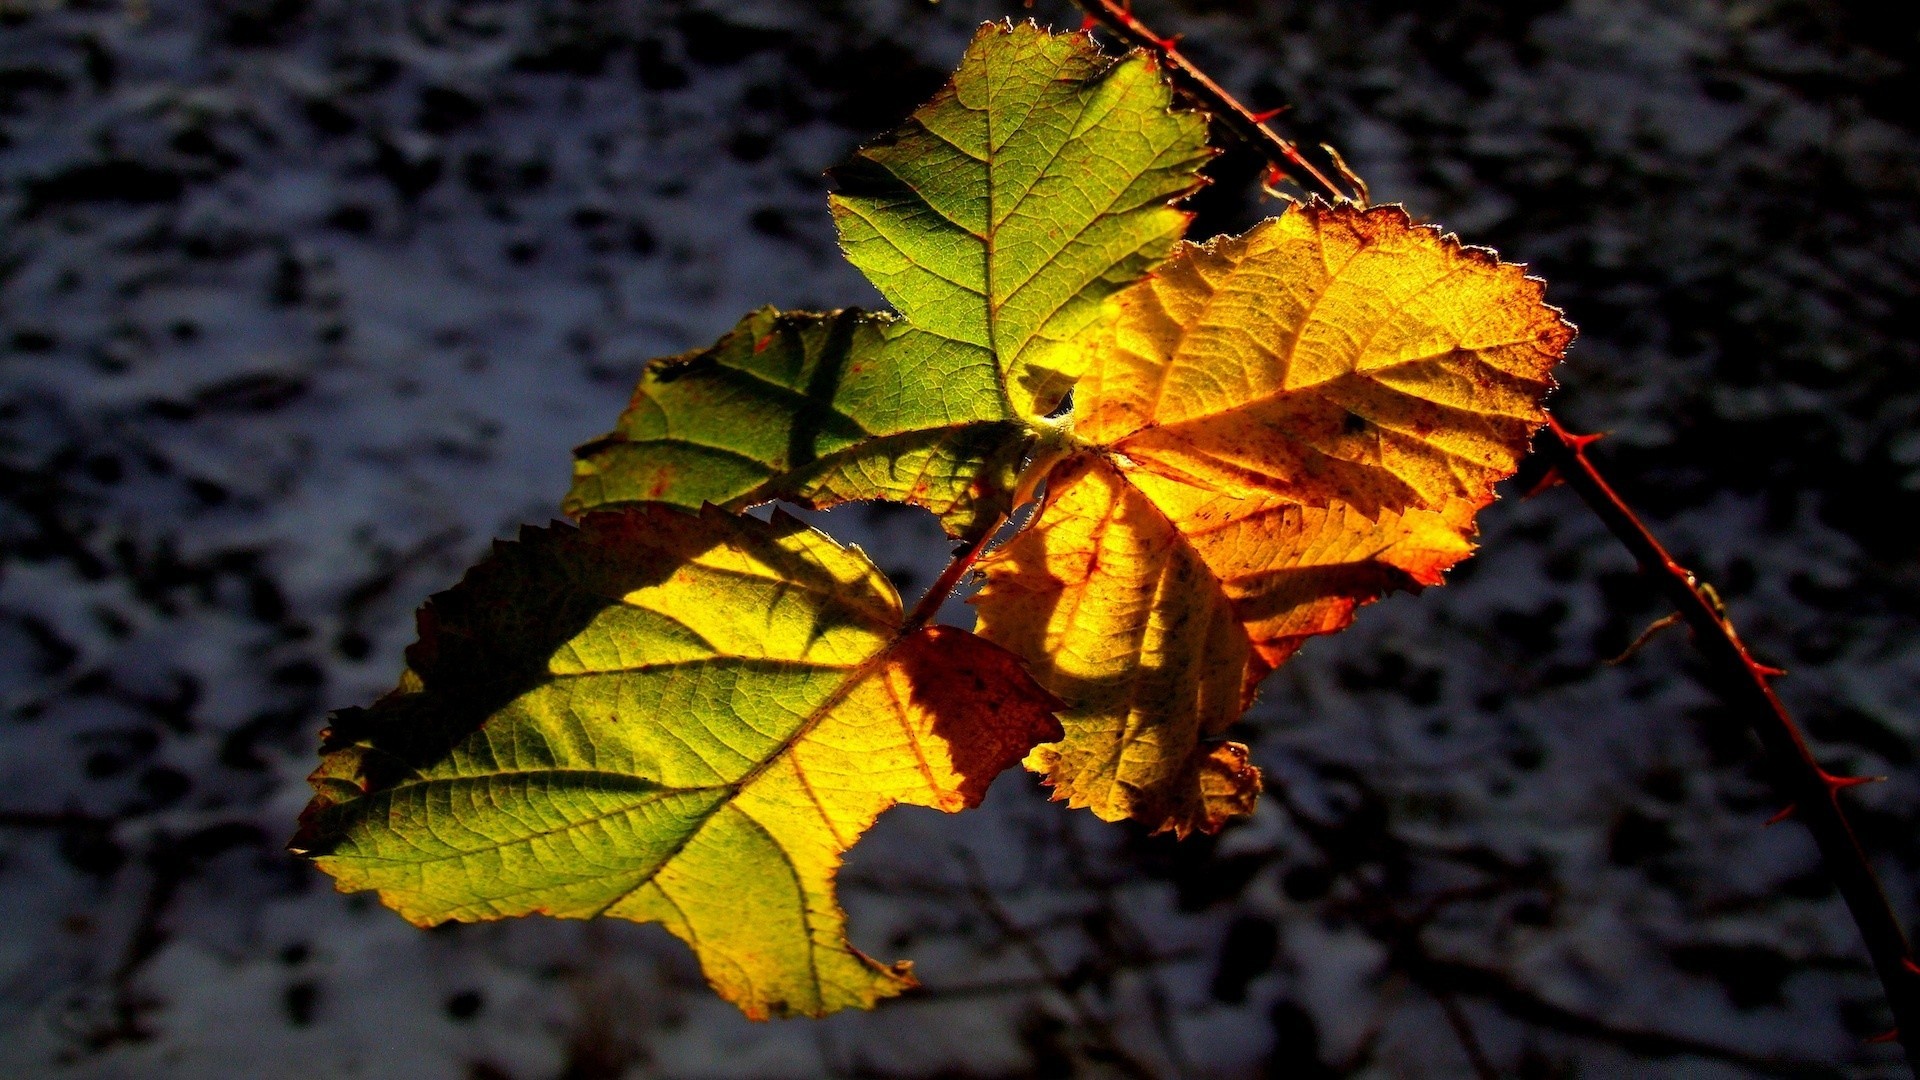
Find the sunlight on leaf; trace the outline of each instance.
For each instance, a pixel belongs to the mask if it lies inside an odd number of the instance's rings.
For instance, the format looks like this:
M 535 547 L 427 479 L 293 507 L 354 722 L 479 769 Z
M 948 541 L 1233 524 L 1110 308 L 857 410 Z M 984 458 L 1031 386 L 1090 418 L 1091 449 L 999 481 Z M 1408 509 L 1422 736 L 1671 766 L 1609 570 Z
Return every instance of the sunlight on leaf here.
M 1098 316 L 1102 300 L 1136 280 L 1168 255 L 1191 216 L 1168 204 L 1199 186 L 1198 170 L 1210 157 L 1204 116 L 1174 109 L 1172 95 L 1155 62 L 1140 52 L 1118 61 L 1104 57 L 1087 34 L 1052 34 L 1029 23 L 983 25 L 948 85 L 902 127 L 833 172 L 839 187 L 831 202 L 848 256 L 898 309 L 911 327 L 1001 373 L 1013 416 L 1040 417 L 1056 408 L 1077 374 L 1077 350 L 1060 347 Z
M 711 348 L 651 363 L 613 433 L 577 449 L 573 486 L 562 508 L 572 516 L 611 506 L 652 501 L 697 509 L 705 501 L 737 510 L 779 498 L 815 509 L 868 498 L 919 504 L 941 516 L 950 532 L 961 536 L 992 525 L 1009 507 L 1008 494 L 1026 442 L 1023 426 L 1007 420 L 992 369 L 955 364 L 943 353 L 909 358 L 895 318 L 849 310 L 828 314 L 766 310 L 755 311 Z
M 993 777 L 1022 757 L 1070 805 L 1185 835 L 1252 812 L 1263 781 L 1243 745 L 1222 740 L 1272 668 L 1388 591 L 1432 586 L 1471 550 L 1475 516 L 1523 454 L 1572 331 L 1521 268 L 1411 221 L 1398 207 L 1300 205 L 1240 236 L 1180 245 L 1189 215 L 1171 205 L 1201 183 L 1207 121 L 1179 108 L 1150 57 L 1104 58 L 1089 37 L 1006 23 L 983 25 L 948 85 L 898 129 L 834 172 L 833 209 L 847 256 L 899 311 L 753 312 L 710 347 L 650 363 L 614 432 L 579 449 L 566 508 L 582 525 L 526 530 L 425 607 L 399 688 L 371 708 L 336 715 L 295 844 L 349 891 L 369 890 L 419 925 L 541 914 L 657 921 L 692 946 L 713 986 L 754 1018 L 868 1007 L 913 985 L 907 963 L 879 964 L 849 945 L 833 879 L 845 854 L 883 810 L 902 802 L 955 811 L 978 804 Z M 1016 502 L 1044 490 L 1031 524 L 981 562 L 980 636 L 937 626 L 905 631 L 898 596 L 868 559 L 780 513 L 767 523 L 736 512 L 775 499 L 818 508 L 872 498 L 921 505 L 977 550 Z
M 988 581 L 977 602 L 982 636 L 1009 646 L 1067 706 L 1065 739 L 1029 756 L 1062 798 L 1110 820 L 1131 817 L 1178 833 L 1211 829 L 1250 808 L 1260 780 L 1235 744 L 1210 743 L 1241 715 L 1260 679 L 1310 637 L 1348 626 L 1356 608 L 1394 589 L 1430 586 L 1470 551 L 1473 521 L 1546 418 L 1541 403 L 1572 333 L 1522 268 L 1411 222 L 1400 208 L 1297 207 L 1241 236 L 1183 248 L 1160 272 L 1112 300 L 1112 314 L 1081 336 L 1089 366 L 1077 389 L 1074 434 L 1082 448 L 1052 467 L 1036 523 L 983 563 Z
M 753 1018 L 867 1007 L 912 985 L 908 964 L 881 965 L 850 946 L 832 882 L 845 853 L 883 810 L 902 802 L 955 811 L 978 804 L 991 780 L 1039 741 L 1060 737 L 1052 702 L 1002 649 L 951 627 L 902 632 L 898 596 L 867 558 L 780 514 L 770 524 L 710 509 L 699 516 L 652 507 L 586 517 L 580 528 L 527 529 L 424 608 L 403 686 L 371 708 L 336 715 L 294 848 L 311 855 L 344 891 L 373 890 L 417 925 L 539 914 L 658 921 L 693 947 L 713 987 Z
M 1056 408 L 1077 375 L 1082 351 L 1062 345 L 1100 314 L 1102 301 L 1164 260 L 1190 217 L 1169 204 L 1194 189 L 1209 156 L 1204 117 L 1174 109 L 1171 92 L 1145 55 L 1108 59 L 1087 34 L 1052 34 L 1031 24 L 983 25 L 948 85 L 902 127 L 834 171 L 833 210 L 847 254 L 901 314 L 755 312 L 712 348 L 651 363 L 614 433 L 579 448 L 567 514 L 654 500 L 694 508 L 707 501 L 737 509 L 780 498 L 817 508 L 866 498 L 925 505 L 957 536 L 976 535 L 1011 509 L 1013 476 L 1035 435 L 1034 422 Z

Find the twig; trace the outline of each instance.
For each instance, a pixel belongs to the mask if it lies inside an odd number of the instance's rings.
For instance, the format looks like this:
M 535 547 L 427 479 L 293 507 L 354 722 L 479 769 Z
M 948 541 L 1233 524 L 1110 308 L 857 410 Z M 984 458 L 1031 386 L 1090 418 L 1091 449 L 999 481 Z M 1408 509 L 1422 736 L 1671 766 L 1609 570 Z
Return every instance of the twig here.
M 1394 965 L 1414 984 L 1438 1001 L 1469 1056 L 1481 1058 L 1472 1067 L 1482 1077 L 1498 1072 L 1470 1027 L 1461 1029 L 1464 1011 L 1455 1016 L 1459 996 L 1487 1001 L 1513 1020 L 1572 1036 L 1607 1043 L 1637 1055 L 1662 1058 L 1695 1057 L 1731 1063 L 1759 1073 L 1784 1076 L 1838 1077 L 1843 1071 L 1824 1064 L 1786 1056 L 1752 1052 L 1672 1032 L 1636 1026 L 1584 1013 L 1548 998 L 1505 971 L 1435 954 L 1425 942 L 1424 932 L 1441 910 L 1431 901 L 1411 915 L 1398 909 L 1394 893 L 1372 881 L 1359 864 L 1338 858 L 1347 847 L 1339 825 L 1317 818 L 1302 807 L 1288 786 L 1269 778 L 1269 792 L 1277 798 L 1305 837 L 1318 849 L 1335 875 L 1349 883 L 1357 895 L 1351 913 L 1364 931 L 1388 949 Z
M 1875 969 L 1885 989 L 1909 1063 L 1920 1077 L 1913 1039 L 1920 1038 L 1920 972 L 1914 968 L 1909 941 L 1837 797 L 1860 779 L 1830 775 L 1816 762 L 1796 722 L 1773 691 L 1770 680 L 1779 673 L 1754 659 L 1701 580 L 1678 564 L 1593 465 L 1585 450 L 1591 439 L 1572 434 L 1550 417 L 1540 446 L 1562 479 L 1578 494 L 1653 579 L 1691 629 L 1694 642 L 1711 667 L 1724 697 L 1749 723 L 1765 749 L 1793 813 L 1812 832 L 1828 870 L 1858 926 Z
M 1591 439 L 1571 434 L 1549 416 L 1543 450 L 1566 481 L 1657 582 L 1691 628 L 1696 644 L 1715 672 L 1725 697 L 1748 721 L 1764 746 L 1794 813 L 1813 834 L 1829 872 L 1855 920 L 1886 993 L 1897 1025 L 1894 1035 L 1906 1049 L 1909 1066 L 1920 1079 L 1920 976 L 1907 937 L 1837 799 L 1838 792 L 1865 780 L 1831 775 L 1816 763 L 1796 723 L 1773 692 L 1769 680 L 1781 673 L 1754 660 L 1701 581 L 1676 563 L 1586 457 L 1584 447 Z M 1254 114 L 1178 52 L 1176 39 L 1161 37 L 1135 18 L 1124 0 L 1076 0 L 1081 8 L 1130 42 L 1155 54 L 1205 109 L 1224 118 L 1266 154 L 1274 167 L 1301 171 L 1331 197 L 1347 196 L 1301 158 L 1295 145 L 1268 131 Z
M 1039 941 L 1015 920 L 994 894 L 972 852 L 957 847 L 954 852 L 965 873 L 974 902 L 1003 935 L 1018 948 L 1037 972 L 1066 1002 L 1077 1022 L 1103 1044 L 1102 1048 L 1115 1070 L 1137 1080 L 1157 1080 L 1155 1071 L 1135 1057 L 1120 1040 L 1108 1021 L 1086 1003 L 1068 975 L 1060 971 Z
M 1834 1065 L 1783 1055 L 1757 1053 L 1672 1033 L 1588 1015 L 1561 1004 L 1518 982 L 1510 973 L 1468 962 L 1422 953 L 1408 958 L 1411 976 L 1423 986 L 1444 986 L 1451 992 L 1484 999 L 1515 1019 L 1576 1037 L 1606 1042 L 1638 1055 L 1658 1058 L 1694 1057 L 1733 1064 L 1758 1073 L 1790 1077 L 1841 1077 L 1849 1074 Z
M 1256 113 L 1233 97 L 1179 51 L 1177 38 L 1160 37 L 1132 14 L 1129 0 L 1075 0 L 1088 16 L 1130 43 L 1153 54 L 1183 88 L 1199 100 L 1206 110 L 1226 123 L 1238 136 L 1267 155 L 1274 166 L 1293 176 L 1297 182 L 1334 201 L 1351 200 L 1366 202 L 1364 184 L 1352 183 L 1342 188 L 1303 156 L 1294 142 L 1276 134 L 1266 122 L 1272 114 Z M 1352 175 L 1335 156 L 1347 178 Z
M 1488 1056 L 1464 1009 L 1451 992 L 1443 988 L 1437 988 L 1429 991 L 1440 1005 L 1449 1024 L 1453 1030 L 1478 1080 L 1499 1080 L 1499 1071 Z
M 1107 922 L 1113 932 L 1107 940 L 1121 951 L 1123 961 L 1133 958 L 1154 956 L 1150 936 L 1128 916 L 1126 903 L 1117 894 L 1120 884 L 1092 872 L 1091 861 L 1078 835 L 1069 823 L 1056 819 L 1057 834 L 1051 844 L 1059 848 L 1076 881 L 1099 897 L 1107 914 Z M 1142 969 L 1149 1012 L 1166 1057 L 1177 1076 L 1187 1076 L 1193 1071 L 1175 1024 L 1171 1004 L 1154 967 L 1148 965 Z M 1092 938 L 1091 923 L 1081 927 Z

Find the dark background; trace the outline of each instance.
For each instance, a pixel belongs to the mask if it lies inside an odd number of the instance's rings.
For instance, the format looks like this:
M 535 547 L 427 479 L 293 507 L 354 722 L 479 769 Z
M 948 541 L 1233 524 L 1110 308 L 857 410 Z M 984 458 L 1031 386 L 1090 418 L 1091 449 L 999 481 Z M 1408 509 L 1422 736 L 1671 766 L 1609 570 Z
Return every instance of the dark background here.
M 1031 777 L 1008 775 L 977 814 L 894 811 L 855 852 L 844 885 L 861 947 L 917 960 L 926 990 L 869 1015 L 752 1026 L 706 991 L 686 951 L 655 928 L 533 920 L 421 932 L 283 855 L 326 708 L 363 702 L 392 684 L 415 606 L 520 523 L 553 515 L 573 445 L 609 427 L 645 358 L 708 342 L 748 308 L 874 302 L 834 249 L 820 171 L 932 92 L 978 19 L 1023 14 L 1012 3 L 901 0 L 384 3 L 375 0 L 0 0 L 0 1070 L 13 1077 L 549 1077 L 1470 1076 L 1469 1037 L 1504 1075 L 1899 1075 L 1899 1050 L 1862 1041 L 1890 1024 L 1852 928 L 1798 826 L 1761 827 L 1778 806 L 1740 720 L 1717 706 L 1679 630 L 1607 665 L 1662 609 L 1631 563 L 1566 491 L 1488 510 L 1481 553 L 1443 589 L 1388 601 L 1276 673 L 1243 730 L 1271 781 L 1260 815 L 1216 839 L 1174 843 L 1047 806 Z M 1554 407 L 1574 427 L 1611 429 L 1601 462 L 1686 562 L 1714 582 L 1834 770 L 1892 777 L 1848 796 L 1900 912 L 1916 911 L 1920 449 L 1915 413 L 1920 8 L 1795 0 L 1481 3 L 1139 1 L 1141 12 L 1258 107 L 1288 104 L 1294 133 L 1338 144 L 1376 193 L 1534 267 L 1581 330 Z M 873 551 L 912 596 L 943 558 L 934 528 L 915 513 L 849 508 L 824 523 Z M 1258 219 L 1257 162 L 1229 153 L 1198 203 L 1197 237 Z M 1069 29 L 1079 17 L 1051 0 L 1032 13 Z

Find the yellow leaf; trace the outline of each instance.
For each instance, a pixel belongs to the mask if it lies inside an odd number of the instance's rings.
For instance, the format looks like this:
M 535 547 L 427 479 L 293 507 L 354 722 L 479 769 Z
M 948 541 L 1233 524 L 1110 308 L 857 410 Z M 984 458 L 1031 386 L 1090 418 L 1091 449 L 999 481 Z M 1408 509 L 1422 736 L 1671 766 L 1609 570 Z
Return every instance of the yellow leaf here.
M 978 597 L 981 633 L 1023 657 L 1040 682 L 1067 702 L 1065 739 L 1030 754 L 1027 765 L 1048 775 L 1057 795 L 1110 821 L 1128 817 L 1180 833 L 1208 830 L 1251 808 L 1260 779 L 1237 744 L 1209 742 L 1239 718 L 1261 678 L 1312 636 L 1348 626 L 1356 608 L 1392 590 L 1438 584 L 1447 568 L 1470 553 L 1474 519 L 1545 419 L 1540 403 L 1573 332 L 1522 268 L 1412 222 L 1398 207 L 1295 207 L 1242 236 L 1182 247 L 1158 273 L 1115 297 L 1111 314 L 1078 340 L 1088 370 L 1076 390 L 1074 433 L 1081 448 L 1050 468 L 1046 501 L 1031 527 L 983 563 L 989 581 Z

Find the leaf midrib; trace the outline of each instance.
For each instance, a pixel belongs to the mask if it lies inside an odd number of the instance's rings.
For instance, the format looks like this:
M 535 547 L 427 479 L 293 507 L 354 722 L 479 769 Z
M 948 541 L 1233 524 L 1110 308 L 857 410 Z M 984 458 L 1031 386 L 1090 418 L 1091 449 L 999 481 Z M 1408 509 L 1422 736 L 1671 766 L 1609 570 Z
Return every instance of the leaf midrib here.
M 1376 319 L 1367 337 L 1359 343 L 1351 372 L 1337 372 L 1314 382 L 1279 388 L 1220 409 L 1163 421 L 1159 415 L 1173 369 L 1181 363 L 1186 345 L 1199 327 L 1204 326 L 1224 288 L 1211 288 L 1198 316 L 1189 323 L 1180 324 L 1180 342 L 1161 368 L 1147 422 L 1105 445 L 1120 450 L 1126 442 L 1152 429 L 1175 430 L 1192 425 L 1213 426 L 1231 422 L 1234 415 L 1281 398 L 1313 392 L 1349 373 L 1365 379 L 1382 390 L 1456 413 L 1533 421 L 1534 417 L 1450 405 L 1380 383 L 1375 374 L 1465 351 L 1476 354 L 1499 348 L 1535 343 L 1532 337 L 1473 345 L 1457 344 L 1443 351 L 1401 358 L 1388 363 L 1363 368 L 1359 360 L 1386 324 L 1422 296 L 1457 275 L 1471 270 L 1468 264 L 1454 264 L 1397 302 L 1390 311 Z M 1326 250 L 1322 223 L 1315 218 L 1316 242 L 1328 277 L 1302 314 L 1283 356 L 1276 354 L 1285 380 L 1291 373 L 1299 347 L 1321 304 L 1353 263 L 1378 245 L 1362 244 L 1335 270 L 1325 262 Z M 1435 446 L 1416 432 L 1392 427 L 1369 415 L 1368 422 Z M 1229 277 L 1256 254 L 1244 254 L 1229 271 Z M 1261 352 L 1272 354 L 1272 350 L 1255 341 Z M 1096 406 L 1088 402 L 1089 413 Z
M 722 793 L 689 830 L 631 884 L 588 913 L 593 917 L 602 916 L 646 887 L 708 827 L 722 809 L 733 805 L 742 794 L 807 738 L 846 700 L 853 690 L 885 665 L 898 647 L 919 630 L 904 633 L 897 629 L 892 637 L 859 663 L 842 668 L 847 676 L 785 737 L 736 779 L 724 784 L 683 787 L 656 786 L 632 802 L 592 816 L 474 848 L 441 855 L 410 859 L 362 854 L 321 856 L 347 862 L 421 866 L 453 861 L 526 844 L 547 837 L 575 831 L 629 813 L 652 802 L 675 796 L 713 792 Z M 395 794 L 423 787 L 478 783 L 509 777 L 531 778 L 560 776 L 614 778 L 628 782 L 655 783 L 645 776 L 602 769 L 542 769 L 534 770 L 500 770 L 487 773 L 412 780 L 372 794 L 385 796 L 390 804 Z M 766 833 L 773 846 L 792 869 L 792 855 L 750 814 L 740 813 Z M 824 823 L 837 842 L 841 840 L 824 807 L 815 802 Z M 572 885 L 620 875 L 610 874 L 576 879 Z M 806 887 L 796 877 L 796 889 L 804 898 Z M 536 892 L 556 886 L 540 885 L 524 892 Z
M 666 787 L 639 775 L 599 769 L 544 769 L 540 770 L 507 770 L 459 776 L 437 777 L 406 782 L 363 797 L 384 796 L 390 801 L 399 793 L 420 788 L 483 782 L 496 779 L 571 776 L 612 778 L 649 784 L 651 788 L 630 803 L 589 817 L 473 848 L 419 858 L 399 858 L 366 854 L 341 855 L 332 852 L 318 858 L 345 861 L 420 866 L 452 861 L 501 850 L 586 827 L 633 811 L 650 803 L 674 796 L 726 790 L 730 785 L 711 785 L 683 788 Z M 533 891 L 552 886 L 538 886 Z M 403 835 L 396 829 L 392 835 Z
M 794 731 L 734 781 L 721 787 L 727 791 L 687 834 L 667 852 L 647 875 L 590 913 L 598 918 L 632 896 L 657 876 L 658 872 L 674 859 L 702 832 L 721 809 L 732 804 L 748 788 L 817 728 L 833 710 L 843 703 L 857 685 L 876 670 L 911 634 L 897 631 L 894 636 L 861 663 L 849 669 L 847 677 L 797 725 Z M 837 833 L 820 807 L 823 820 L 837 840 Z M 774 845 L 792 863 L 784 848 L 775 840 Z

